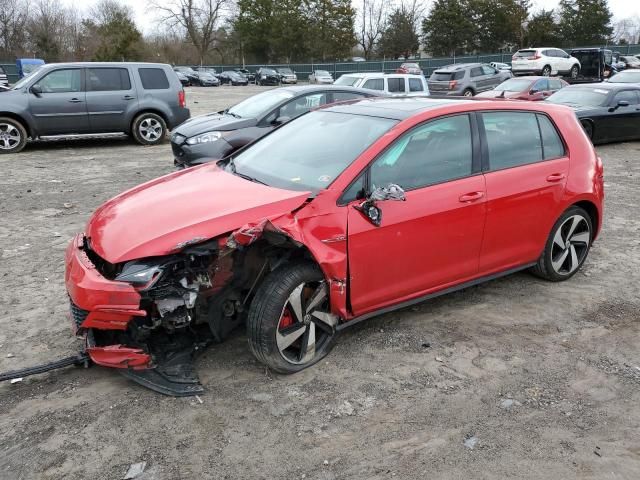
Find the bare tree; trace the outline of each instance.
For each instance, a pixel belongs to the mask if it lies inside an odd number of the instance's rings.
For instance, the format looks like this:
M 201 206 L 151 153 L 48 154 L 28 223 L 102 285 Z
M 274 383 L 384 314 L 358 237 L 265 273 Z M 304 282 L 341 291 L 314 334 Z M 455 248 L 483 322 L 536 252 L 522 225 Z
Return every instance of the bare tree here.
M 640 30 L 640 16 L 636 15 L 619 20 L 614 25 L 614 30 L 612 39 L 614 43 L 619 43 L 623 40 L 629 43 L 634 43 L 639 40 Z
M 164 2 L 153 0 L 148 3 L 160 12 L 160 18 L 168 27 L 182 31 L 196 49 L 201 63 L 207 54 L 214 46 L 217 39 L 217 32 L 221 22 L 231 5 L 232 0 L 172 0 Z
M 57 61 L 67 58 L 71 52 L 67 50 L 67 45 L 66 38 L 69 26 L 72 21 L 69 17 L 70 9 L 65 8 L 59 0 L 38 0 L 29 4 L 31 9 L 27 25 L 27 29 L 29 44 L 29 48 L 33 54 L 43 57 L 48 61 Z
M 389 3 L 384 0 L 362 0 L 362 6 L 359 13 L 360 15 L 359 30 L 357 35 L 358 43 L 362 48 L 365 58 L 368 59 L 376 46 L 385 29 L 387 18 L 387 4 Z
M 14 55 L 23 50 L 25 39 L 25 29 L 28 18 L 28 3 L 24 0 L 0 0 L 0 54 L 4 57 L 8 57 Z

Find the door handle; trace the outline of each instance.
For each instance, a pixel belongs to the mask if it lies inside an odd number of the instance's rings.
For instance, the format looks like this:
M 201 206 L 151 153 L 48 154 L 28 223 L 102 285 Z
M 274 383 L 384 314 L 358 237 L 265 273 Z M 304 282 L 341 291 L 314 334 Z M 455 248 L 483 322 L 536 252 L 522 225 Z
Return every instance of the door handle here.
M 459 201 L 463 203 L 468 203 L 473 202 L 479 200 L 484 197 L 484 192 L 480 191 L 476 192 L 473 192 L 465 194 L 459 197 Z
M 73 98 L 67 101 L 70 101 L 68 102 L 75 103 L 80 103 L 84 101 L 82 100 L 77 98 Z
M 546 180 L 549 182 L 558 182 L 566 178 L 566 175 L 563 173 L 556 173 L 549 175 Z
M 122 98 L 125 100 L 131 100 L 135 99 L 135 97 L 130 95 L 126 95 Z

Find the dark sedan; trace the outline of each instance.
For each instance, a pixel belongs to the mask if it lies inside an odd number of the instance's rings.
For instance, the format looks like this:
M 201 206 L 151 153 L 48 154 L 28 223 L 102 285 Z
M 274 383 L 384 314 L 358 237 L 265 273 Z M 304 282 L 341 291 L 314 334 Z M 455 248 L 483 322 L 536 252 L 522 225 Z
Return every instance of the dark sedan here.
M 248 85 L 248 79 L 241 74 L 234 71 L 224 71 L 218 75 L 218 78 L 223 85 L 226 84 L 237 86 L 241 85 L 244 86 Z
M 280 74 L 277 73 L 274 69 L 262 67 L 256 72 L 255 77 L 255 84 L 263 86 L 266 85 L 279 85 L 281 80 Z
M 248 69 L 244 68 L 237 68 L 239 69 L 235 69 L 236 72 L 246 77 L 248 81 L 252 83 L 255 82 L 255 74 L 249 71 Z
M 248 98 L 225 111 L 217 112 L 192 118 L 175 129 L 171 137 L 171 141 L 176 167 L 184 168 L 222 158 L 268 133 L 278 126 L 307 112 L 312 108 L 335 102 L 365 98 L 378 95 L 370 90 L 341 86 L 294 86 L 270 90 Z
M 547 99 L 548 102 L 567 105 L 573 108 L 587 134 L 594 144 L 640 139 L 640 86 L 620 83 L 595 83 L 569 86 L 561 90 Z
M 190 86 L 191 82 L 188 76 L 182 72 L 177 70 L 174 70 L 178 78 L 183 86 Z

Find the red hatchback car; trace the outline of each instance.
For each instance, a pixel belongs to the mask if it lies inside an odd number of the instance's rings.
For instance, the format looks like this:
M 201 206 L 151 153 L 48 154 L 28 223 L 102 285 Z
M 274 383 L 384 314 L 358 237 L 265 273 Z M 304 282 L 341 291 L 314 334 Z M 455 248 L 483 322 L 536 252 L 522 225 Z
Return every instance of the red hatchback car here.
M 330 106 L 307 113 L 224 160 L 164 176 L 123 193 L 101 206 L 66 251 L 66 278 L 75 332 L 86 337 L 86 348 L 94 363 L 115 368 L 140 383 L 167 394 L 190 395 L 202 390 L 191 364 L 194 354 L 209 343 L 222 341 L 236 325 L 246 324 L 251 352 L 276 372 L 292 373 L 314 364 L 328 353 L 340 329 L 366 318 L 523 269 L 552 281 L 568 280 L 581 267 L 602 225 L 603 166 L 571 109 L 558 105 L 452 99 L 392 98 L 364 100 Z
M 536 76 L 526 76 L 524 77 L 515 77 L 507 80 L 491 90 L 476 95 L 476 97 L 483 98 L 502 98 L 535 101 L 544 100 L 559 90 L 570 85 L 562 79 Z

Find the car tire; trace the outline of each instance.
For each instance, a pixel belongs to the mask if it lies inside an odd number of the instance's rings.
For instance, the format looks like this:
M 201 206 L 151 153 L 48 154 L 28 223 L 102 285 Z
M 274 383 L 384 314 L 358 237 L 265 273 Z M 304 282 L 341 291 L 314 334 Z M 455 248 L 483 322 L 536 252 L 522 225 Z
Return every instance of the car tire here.
M 328 287 L 322 272 L 316 264 L 308 261 L 287 263 L 269 274 L 258 289 L 251 304 L 247 319 L 247 333 L 250 350 L 257 359 L 276 372 L 286 374 L 295 373 L 316 363 L 327 355 L 335 343 L 336 333 L 334 328 L 328 325 L 334 321 L 327 323 L 320 321 L 318 317 L 338 319 L 329 312 Z
M 574 65 L 571 69 L 569 73 L 570 74 L 570 78 L 575 79 L 578 77 L 579 73 L 580 70 L 578 65 Z
M 27 132 L 24 126 L 17 120 L 7 117 L 0 117 L 0 154 L 6 154 L 17 153 L 24 149 L 27 141 Z
M 580 270 L 588 255 L 593 237 L 593 224 L 590 216 L 582 207 L 572 206 L 563 213 L 554 225 L 548 238 L 543 252 L 536 264 L 531 270 L 533 274 L 549 281 L 556 282 L 567 280 Z
M 132 126 L 132 135 L 136 142 L 142 145 L 156 145 L 161 143 L 165 138 L 167 131 L 166 123 L 162 117 L 154 113 L 146 112 L 137 116 L 134 120 Z
M 467 97 L 471 97 L 474 96 L 474 93 L 472 89 L 468 88 L 463 91 L 463 96 Z
M 541 74 L 542 76 L 549 77 L 551 76 L 552 69 L 551 68 L 549 65 L 547 65 L 542 69 Z
M 588 121 L 582 121 L 581 124 L 585 132 L 589 139 L 593 141 L 594 127 L 592 122 Z

